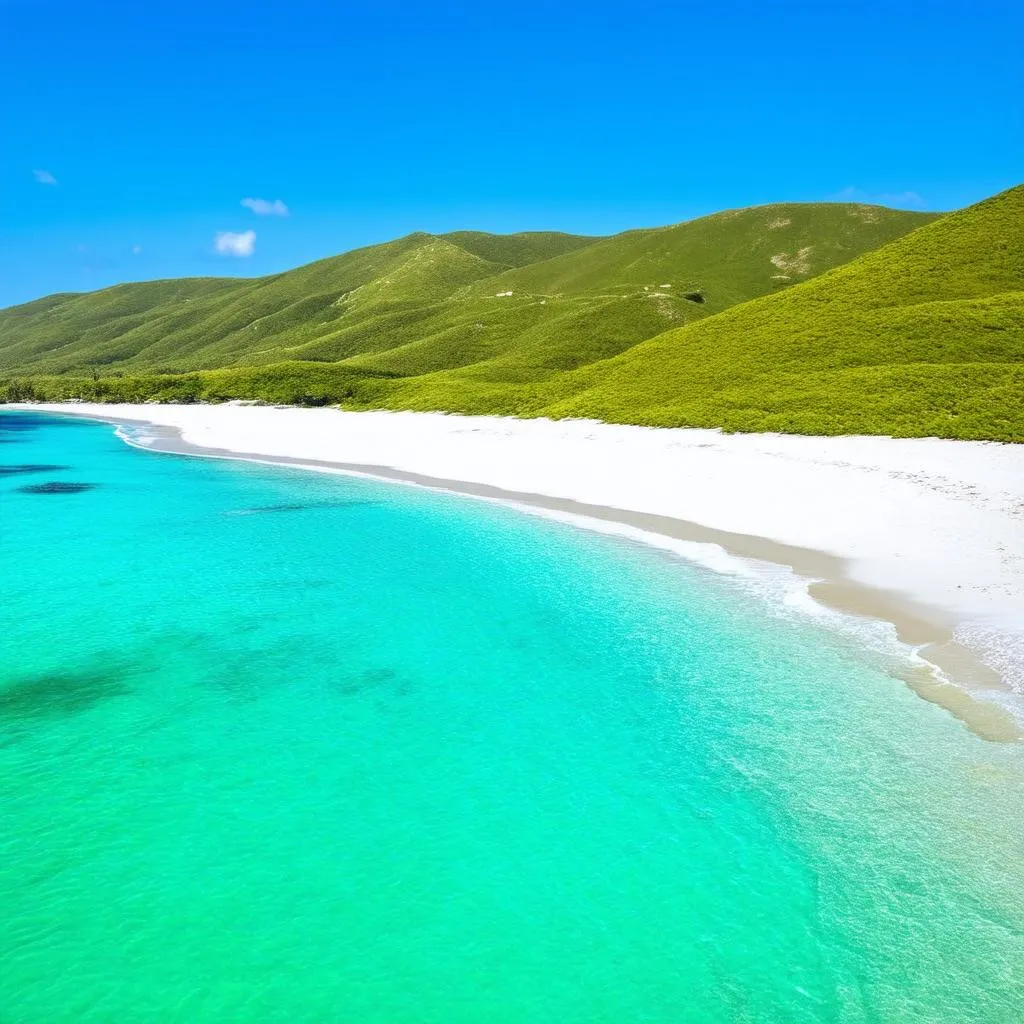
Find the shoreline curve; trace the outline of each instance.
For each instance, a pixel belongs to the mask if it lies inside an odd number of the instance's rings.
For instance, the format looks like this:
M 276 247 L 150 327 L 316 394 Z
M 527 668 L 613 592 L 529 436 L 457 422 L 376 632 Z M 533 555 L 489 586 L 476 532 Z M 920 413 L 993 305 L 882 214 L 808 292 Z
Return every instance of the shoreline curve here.
M 854 580 L 848 572 L 849 560 L 838 555 L 757 536 L 715 528 L 676 517 L 613 507 L 470 481 L 438 477 L 388 466 L 219 448 L 185 441 L 181 427 L 139 418 L 91 410 L 55 409 L 43 406 L 39 410 L 51 415 L 75 417 L 122 427 L 145 428 L 149 436 L 143 441 L 118 429 L 118 434 L 127 444 L 158 454 L 233 460 L 366 477 L 499 503 L 530 513 L 557 517 L 581 527 L 613 534 L 608 525 L 629 528 L 628 538 L 683 555 L 677 549 L 658 543 L 658 539 L 718 547 L 733 558 L 784 567 L 806 582 L 809 597 L 826 608 L 854 618 L 886 622 L 895 629 L 896 637 L 920 663 L 908 659 L 904 666 L 890 666 L 891 673 L 905 682 L 920 697 L 944 708 L 982 739 L 1000 742 L 1024 741 L 1024 723 L 992 697 L 1013 692 L 1000 675 L 969 648 L 954 639 L 955 621 L 947 614 L 900 593 Z

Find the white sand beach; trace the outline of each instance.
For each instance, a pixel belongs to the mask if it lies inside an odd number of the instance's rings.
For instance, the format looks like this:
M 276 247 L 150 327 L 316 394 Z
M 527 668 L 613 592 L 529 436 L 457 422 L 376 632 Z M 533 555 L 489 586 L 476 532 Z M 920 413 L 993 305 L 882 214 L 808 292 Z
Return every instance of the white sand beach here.
M 179 433 L 182 443 L 205 454 L 229 454 L 381 475 L 525 504 L 609 532 L 621 532 L 680 550 L 680 543 L 788 565 L 806 579 L 815 598 L 846 611 L 891 621 L 903 638 L 960 681 L 1000 694 L 999 702 L 1013 706 L 1024 693 L 1024 446 L 932 439 L 726 434 L 711 430 L 642 428 L 583 421 L 526 420 L 419 413 L 358 412 L 235 405 L 76 405 L 36 405 L 42 411 L 146 422 Z M 971 721 L 973 713 L 945 691 L 925 694 Z M 1005 725 L 979 728 L 998 738 L 1009 738 Z M 160 447 L 171 451 L 166 429 Z

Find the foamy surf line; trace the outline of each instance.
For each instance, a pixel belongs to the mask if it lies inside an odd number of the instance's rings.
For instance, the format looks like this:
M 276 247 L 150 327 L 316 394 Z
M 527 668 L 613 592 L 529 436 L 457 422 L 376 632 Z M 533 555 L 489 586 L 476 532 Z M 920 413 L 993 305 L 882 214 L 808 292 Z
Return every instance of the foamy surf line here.
M 708 431 L 622 427 L 578 421 L 526 421 L 411 413 L 375 413 L 222 406 L 122 406 L 116 415 L 103 406 L 59 405 L 39 409 L 122 425 L 123 440 L 154 452 L 237 460 L 366 477 L 486 500 L 656 548 L 729 577 L 746 590 L 756 590 L 777 615 L 813 618 L 885 664 L 924 698 L 945 707 L 980 736 L 998 741 L 1023 738 L 1024 707 L 1007 683 L 1020 668 L 1010 634 L 973 615 L 939 610 L 898 591 L 851 578 L 849 559 L 818 549 L 704 525 L 682 517 L 554 496 L 567 490 L 593 490 L 595 481 L 641 505 L 657 506 L 651 487 L 671 474 L 673 508 L 695 495 L 690 477 L 700 479 L 694 455 L 712 458 L 713 519 L 728 521 L 731 510 L 770 525 L 772 505 L 722 503 L 733 492 L 758 494 L 758 482 L 783 490 L 788 532 L 802 534 L 823 523 L 836 534 L 851 521 L 820 518 L 796 501 L 788 489 L 812 476 L 815 489 L 837 504 L 823 478 L 839 468 L 840 501 L 865 488 L 857 470 L 874 474 L 865 496 L 879 504 L 878 474 L 915 480 L 923 474 L 906 472 L 908 461 L 916 468 L 923 450 L 914 446 L 910 461 L 904 448 L 915 443 L 881 438 L 805 438 L 771 435 L 721 435 Z M 923 455 L 956 456 L 969 456 L 971 464 L 1011 447 L 927 441 Z M 982 637 L 981 651 L 1011 651 L 997 672 L 958 638 L 965 629 Z M 952 523 L 965 542 L 974 543 L 965 582 L 978 582 L 978 534 L 958 519 Z M 853 446 L 855 456 L 866 445 L 870 458 L 865 466 L 823 459 L 836 447 L 844 456 Z M 907 498 L 916 514 L 937 519 L 935 501 L 925 492 Z M 495 478 L 542 484 L 544 493 L 481 482 Z M 998 539 L 989 514 L 982 540 L 991 549 Z M 414 466 L 445 467 L 444 475 L 412 471 Z M 895 448 L 897 473 L 884 464 Z M 951 582 L 948 562 L 943 564 L 947 593 Z M 332 456 L 344 452 L 361 458 L 343 461 Z M 728 460 L 739 450 L 746 458 L 743 464 Z

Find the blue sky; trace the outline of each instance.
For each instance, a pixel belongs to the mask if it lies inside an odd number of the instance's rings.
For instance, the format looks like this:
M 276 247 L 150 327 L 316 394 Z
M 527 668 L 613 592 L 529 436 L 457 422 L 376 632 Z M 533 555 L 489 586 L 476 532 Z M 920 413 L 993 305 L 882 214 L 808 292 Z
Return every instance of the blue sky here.
M 592 234 L 677 221 L 719 209 L 782 200 L 855 199 L 936 210 L 965 205 L 1024 180 L 1024 15 L 1011 3 L 756 3 L 752 2 L 658 3 L 364 3 L 102 2 L 0 0 L 0 305 L 129 280 L 182 275 L 264 274 L 410 231 L 558 229 Z

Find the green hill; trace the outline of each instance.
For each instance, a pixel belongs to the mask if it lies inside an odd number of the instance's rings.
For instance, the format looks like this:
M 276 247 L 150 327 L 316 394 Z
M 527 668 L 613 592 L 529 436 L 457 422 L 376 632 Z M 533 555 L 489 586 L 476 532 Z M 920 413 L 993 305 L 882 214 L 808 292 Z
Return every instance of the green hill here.
M 257 280 L 203 279 L 124 285 L 89 294 L 58 296 L 0 312 L 0 372 L 12 374 L 176 374 L 234 366 L 262 366 L 285 362 L 352 362 L 346 373 L 408 376 L 484 362 L 518 351 L 517 365 L 546 370 L 573 367 L 614 354 L 660 332 L 811 275 L 910 230 L 929 216 L 860 206 L 819 204 L 769 207 L 714 216 L 668 228 L 631 232 L 601 240 L 548 232 L 501 236 L 465 231 L 439 237 L 420 233 Z
M 414 325 L 429 315 L 433 306 L 473 280 L 492 275 L 536 256 L 546 258 L 592 243 L 590 238 L 549 233 L 498 236 L 460 232 L 462 244 L 420 233 L 388 243 L 364 248 L 277 275 L 254 280 L 191 279 L 123 285 L 88 294 L 55 296 L 0 312 L 0 371 L 65 374 L 101 367 L 126 373 L 145 371 L 171 373 L 233 365 L 264 364 L 289 358 L 293 350 L 310 350 L 300 358 L 338 358 L 377 346 L 376 335 L 390 339 L 395 329 L 416 335 Z
M 589 293 L 624 295 L 648 288 L 650 292 L 702 292 L 710 313 L 811 277 L 908 232 L 932 216 L 855 204 L 779 204 L 729 211 L 668 227 L 633 231 L 595 242 L 587 249 L 585 260 L 574 253 L 557 256 L 542 263 L 515 268 L 486 283 L 495 290 L 544 295 Z
M 887 433 L 1024 440 L 1024 190 L 1024 185 L 937 221 L 833 271 L 783 293 L 749 302 L 702 322 L 658 336 L 613 359 L 561 378 L 544 397 L 543 414 L 557 416 L 591 416 L 615 421 L 667 425 L 723 426 L 728 429 L 820 433 Z
M 475 365 L 405 380 L 364 382 L 356 392 L 365 405 L 484 413 L 597 418 L 609 421 L 665 426 L 716 426 L 731 430 L 815 433 L 879 433 L 1024 441 L 1024 190 L 1023 186 L 939 219 L 827 273 L 776 294 L 756 298 L 629 347 L 619 355 L 558 373 L 517 379 L 511 364 L 519 353 Z
M 0 373 L 11 396 L 178 400 L 258 398 L 269 401 L 528 415 L 586 416 L 621 422 L 828 433 L 855 432 L 1023 439 L 1024 311 L 1023 186 L 944 218 L 853 204 L 784 204 L 723 213 L 678 225 L 596 239 L 550 233 L 498 236 L 475 232 L 408 236 L 259 280 L 204 279 L 125 285 L 91 294 L 54 296 L 0 312 Z
M 850 204 L 785 204 L 724 213 L 665 228 L 629 232 L 593 242 L 590 246 L 478 280 L 457 294 L 434 322 L 442 329 L 381 353 L 367 353 L 349 361 L 352 365 L 404 377 L 464 366 L 473 367 L 472 375 L 488 381 L 516 383 L 538 379 L 614 355 L 667 329 L 701 319 L 748 299 L 776 291 L 842 263 L 930 220 L 932 216 Z

